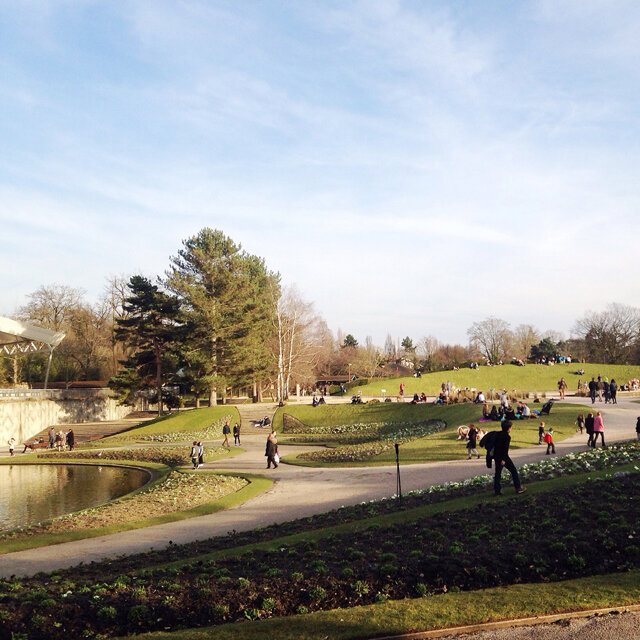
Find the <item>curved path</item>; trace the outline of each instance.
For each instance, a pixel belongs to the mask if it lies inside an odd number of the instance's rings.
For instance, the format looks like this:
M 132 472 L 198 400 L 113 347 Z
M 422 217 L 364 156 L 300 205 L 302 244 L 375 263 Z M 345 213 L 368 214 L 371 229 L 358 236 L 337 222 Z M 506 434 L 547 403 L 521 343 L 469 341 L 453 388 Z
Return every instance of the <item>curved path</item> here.
M 42 548 L 0 555 L 0 576 L 27 575 L 130 554 L 163 548 L 171 542 L 177 544 L 223 535 L 233 530 L 244 531 L 323 512 L 345 505 L 392 496 L 396 487 L 396 472 L 394 466 L 320 469 L 283 465 L 269 472 L 265 468 L 264 446 L 267 434 L 246 434 L 241 445 L 247 451 L 230 460 L 207 463 L 205 468 L 257 473 L 271 476 L 275 481 L 269 490 L 237 507 L 213 514 L 136 530 Z M 464 459 L 438 463 L 407 465 L 401 467 L 403 492 L 420 489 L 448 481 L 458 481 L 488 472 L 482 459 Z M 635 398 L 621 399 L 618 405 L 597 404 L 604 417 L 607 443 L 635 438 L 635 423 L 640 410 Z M 577 434 L 556 444 L 557 456 L 586 449 L 586 435 Z M 543 458 L 544 447 L 533 446 L 511 451 L 517 466 Z M 280 445 L 281 453 L 285 455 L 300 448 Z M 584 403 L 584 398 L 568 398 L 565 402 Z

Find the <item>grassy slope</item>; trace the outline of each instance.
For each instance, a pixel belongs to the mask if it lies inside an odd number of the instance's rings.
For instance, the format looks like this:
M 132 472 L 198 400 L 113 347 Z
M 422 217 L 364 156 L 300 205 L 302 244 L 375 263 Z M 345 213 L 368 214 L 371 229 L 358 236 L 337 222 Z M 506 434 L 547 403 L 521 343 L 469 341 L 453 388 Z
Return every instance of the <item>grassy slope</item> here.
M 573 393 L 577 388 L 578 379 L 587 380 L 600 375 L 615 379 L 619 384 L 626 383 L 629 379 L 640 376 L 640 366 L 588 364 L 571 363 L 567 365 L 557 365 L 553 366 L 528 364 L 524 367 L 509 365 L 491 367 L 481 366 L 478 370 L 464 369 L 457 371 L 446 371 L 424 374 L 419 378 L 409 377 L 388 379 L 376 379 L 366 386 L 352 388 L 353 392 L 361 391 L 363 396 L 382 396 L 381 389 L 386 389 L 386 396 L 398 395 L 400 382 L 405 382 L 405 396 L 411 396 L 415 393 L 424 392 L 430 396 L 439 392 L 441 383 L 448 380 L 458 388 L 473 388 L 487 392 L 490 388 L 526 391 L 557 391 L 557 381 L 562 377 L 566 378 L 569 393 Z M 582 367 L 586 372 L 582 377 L 573 373 Z
M 405 463 L 422 462 L 434 462 L 459 458 L 467 456 L 466 443 L 457 439 L 456 423 L 453 428 L 449 428 L 443 432 L 434 434 L 402 445 L 400 450 L 401 458 Z M 579 405 L 556 403 L 548 416 L 543 417 L 547 427 L 552 426 L 555 433 L 554 437 L 555 443 L 574 434 L 576 429 L 574 422 L 579 412 L 586 414 L 588 407 Z M 539 420 L 530 419 L 513 422 L 511 446 L 513 449 L 535 445 L 538 441 L 538 430 Z M 376 462 L 395 462 L 395 452 L 391 450 L 384 452 L 372 460 Z M 480 427 L 486 430 L 499 429 L 498 423 L 478 423 Z M 542 456 L 546 450 L 546 446 L 540 446 Z M 481 456 L 485 450 L 480 450 Z
M 323 405 L 315 407 L 308 405 L 288 405 L 277 410 L 274 419 L 274 429 L 281 431 L 282 427 L 283 414 L 288 413 L 307 425 L 313 427 L 328 425 L 348 425 L 360 423 L 389 422 L 417 422 L 430 419 L 443 419 L 449 423 L 459 425 L 481 417 L 481 408 L 468 403 L 447 407 L 442 405 L 426 404 L 413 405 L 409 403 L 376 403 L 357 405 L 345 404 Z
M 125 436 L 157 434 L 172 432 L 183 432 L 196 431 L 226 416 L 232 416 L 231 423 L 240 421 L 238 410 L 235 406 L 224 405 L 220 406 L 182 411 L 143 424 L 125 432 Z M 109 443 L 117 440 L 119 433 L 101 440 L 100 443 Z
M 354 424 L 359 422 L 402 421 L 414 422 L 427 419 L 441 419 L 447 422 L 448 427 L 446 431 L 421 438 L 401 445 L 401 463 L 434 462 L 455 459 L 466 456 L 465 442 L 457 439 L 457 427 L 463 424 L 475 423 L 486 430 L 498 429 L 497 423 L 476 423 L 482 412 L 479 406 L 468 403 L 450 406 L 423 404 L 378 403 L 370 405 L 321 405 L 315 408 L 309 405 L 292 405 L 279 409 L 274 419 L 275 429 L 281 429 L 283 412 L 289 413 L 310 426 Z M 575 433 L 574 422 L 578 413 L 587 413 L 588 407 L 579 405 L 570 405 L 556 402 L 549 416 L 544 417 L 547 427 L 553 426 L 557 443 Z M 538 442 L 538 419 L 515 421 L 512 431 L 512 447 L 516 448 L 534 445 Z M 395 464 L 395 450 L 389 450 L 367 462 L 334 464 L 299 462 L 305 466 L 365 466 L 371 464 Z M 297 463 L 296 456 L 286 456 L 284 462 Z M 530 403 L 532 408 L 541 406 Z

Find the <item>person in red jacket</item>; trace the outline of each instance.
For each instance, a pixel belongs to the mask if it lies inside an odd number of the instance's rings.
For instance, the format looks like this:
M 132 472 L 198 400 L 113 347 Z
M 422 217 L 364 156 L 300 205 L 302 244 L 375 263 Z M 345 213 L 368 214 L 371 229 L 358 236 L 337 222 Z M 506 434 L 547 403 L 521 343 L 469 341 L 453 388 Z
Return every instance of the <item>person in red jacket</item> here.
M 550 451 L 555 454 L 556 453 L 555 449 L 555 445 L 553 441 L 553 427 L 549 427 L 548 431 L 543 435 L 543 441 L 547 444 L 547 448 L 546 455 L 550 455 Z

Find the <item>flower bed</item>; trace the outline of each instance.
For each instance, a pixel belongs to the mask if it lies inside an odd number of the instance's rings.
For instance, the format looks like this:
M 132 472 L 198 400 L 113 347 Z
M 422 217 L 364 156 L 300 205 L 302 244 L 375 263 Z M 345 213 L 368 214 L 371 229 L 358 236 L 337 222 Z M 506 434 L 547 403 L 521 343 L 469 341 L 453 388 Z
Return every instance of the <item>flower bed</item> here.
M 320 451 L 308 452 L 299 454 L 298 458 L 302 460 L 333 463 L 350 462 L 362 462 L 370 459 L 393 447 L 395 443 L 400 444 L 441 431 L 446 428 L 446 423 L 440 420 L 429 420 L 421 423 L 402 423 L 393 425 L 393 430 L 388 428 L 392 425 L 384 425 L 383 429 L 388 429 L 379 435 L 381 439 L 370 442 L 346 445 Z M 339 427 L 330 427 L 334 430 Z
M 156 433 L 141 433 L 135 429 L 128 432 L 119 433 L 114 436 L 117 440 L 129 440 L 151 442 L 171 443 L 186 442 L 196 440 L 198 441 L 222 438 L 222 428 L 226 421 L 232 421 L 233 415 L 227 415 L 200 429 L 189 431 L 162 432 Z M 145 426 L 140 428 L 144 430 Z
M 269 526 L 262 529 L 242 533 L 232 532 L 233 546 L 262 542 L 285 536 L 318 529 L 325 529 L 332 526 L 446 501 L 452 499 L 486 492 L 491 488 L 492 476 L 482 475 L 464 481 L 450 482 L 405 494 L 401 503 L 394 497 L 373 500 L 296 520 Z M 608 449 L 597 449 L 522 466 L 527 473 L 527 481 L 548 478 L 550 464 L 554 469 L 552 478 L 584 471 L 609 469 L 621 464 L 640 462 L 640 442 L 631 441 L 612 446 Z M 148 552 L 141 556 L 132 556 L 110 564 L 114 571 L 126 572 L 156 562 L 168 562 L 229 547 L 229 537 L 218 537 L 182 545 L 174 545 L 169 549 Z M 503 474 L 503 484 L 507 483 L 507 474 Z
M 49 522 L 38 524 L 0 535 L 0 540 L 15 539 L 43 533 L 49 534 L 98 528 L 111 525 L 136 522 L 167 514 L 191 509 L 216 500 L 226 495 L 237 491 L 247 484 L 246 479 L 229 476 L 187 474 L 173 471 L 160 483 L 127 499 L 111 502 L 78 512 L 61 516 Z
M 0 603 L 8 636 L 19 633 L 50 640 L 74 637 L 112 636 L 154 630 L 207 625 L 381 602 L 389 598 L 425 597 L 431 594 L 528 582 L 550 581 L 626 570 L 640 566 L 639 529 L 640 497 L 636 491 L 639 473 L 599 481 L 585 482 L 565 490 L 521 497 L 388 526 L 336 535 L 283 547 L 276 551 L 259 550 L 223 560 L 194 562 L 181 568 L 149 569 L 139 575 L 114 574 L 110 579 L 96 567 L 84 577 L 60 572 L 47 578 L 0 581 Z
M 122 460 L 158 463 L 173 467 L 183 466 L 191 463 L 189 447 L 151 447 L 124 449 L 82 450 L 63 452 L 43 452 L 38 454 L 38 458 L 44 460 L 73 459 L 88 460 Z M 228 455 L 230 449 L 223 447 L 206 447 L 204 455 L 206 459 L 212 456 Z

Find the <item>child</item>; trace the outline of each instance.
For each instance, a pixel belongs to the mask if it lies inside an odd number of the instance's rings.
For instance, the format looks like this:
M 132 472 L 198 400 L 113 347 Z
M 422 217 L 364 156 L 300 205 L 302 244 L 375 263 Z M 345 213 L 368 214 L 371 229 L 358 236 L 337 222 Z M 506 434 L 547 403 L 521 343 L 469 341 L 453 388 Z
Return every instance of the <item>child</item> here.
M 555 454 L 555 445 L 553 441 L 553 427 L 549 427 L 548 432 L 544 436 L 543 440 L 547 444 L 547 448 L 546 455 L 550 455 L 550 451 Z
M 12 436 L 8 442 L 10 455 L 12 458 L 14 455 L 14 446 L 15 440 Z
M 545 422 L 540 422 L 538 432 L 539 438 L 538 445 L 542 444 L 545 432 Z
M 473 452 L 476 456 L 479 460 L 480 456 L 476 448 L 476 444 L 478 433 L 478 431 L 473 424 L 471 424 L 467 435 L 468 441 L 466 446 L 468 451 L 468 459 L 470 459 Z

